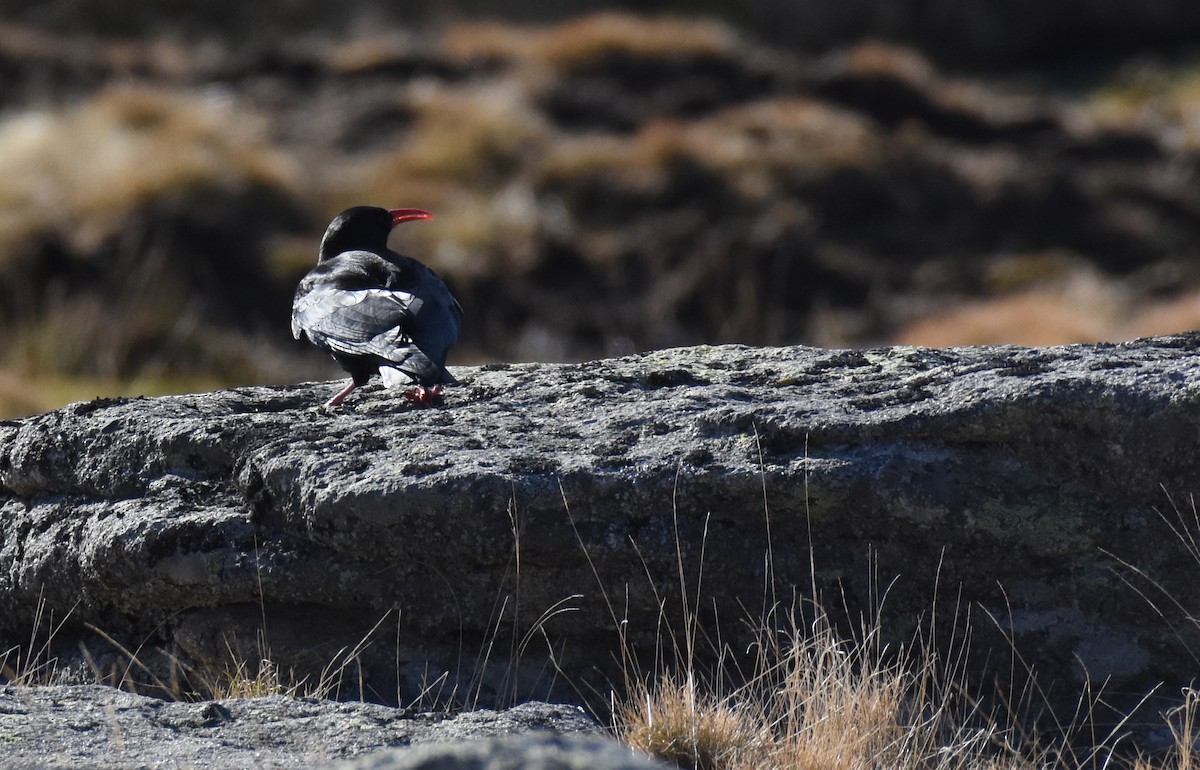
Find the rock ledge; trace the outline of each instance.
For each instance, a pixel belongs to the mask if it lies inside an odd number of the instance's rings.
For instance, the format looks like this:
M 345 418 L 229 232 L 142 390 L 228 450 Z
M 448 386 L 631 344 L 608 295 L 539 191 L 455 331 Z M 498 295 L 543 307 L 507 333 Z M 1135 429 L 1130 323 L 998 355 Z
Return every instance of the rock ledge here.
M 887 634 L 905 640 L 931 611 L 948 620 L 956 603 L 976 619 L 969 672 L 989 682 L 1012 657 L 1009 638 L 1055 697 L 1072 704 L 1086 676 L 1134 699 L 1162 681 L 1167 692 L 1191 679 L 1200 636 L 1179 607 L 1160 601 L 1161 616 L 1133 586 L 1159 597 L 1133 567 L 1185 604 L 1192 595 L 1196 562 L 1160 515 L 1200 488 L 1200 371 L 1197 334 L 1112 345 L 849 351 L 729 346 L 679 349 L 576 365 L 498 365 L 460 369 L 444 409 L 419 409 L 385 391 L 369 388 L 335 411 L 318 406 L 336 386 L 325 383 L 148 399 L 95 401 L 0 425 L 0 635 L 6 648 L 27 642 L 37 609 L 66 621 L 53 640 L 63 668 L 81 643 L 104 672 L 130 668 L 93 626 L 138 653 L 144 665 L 196 691 L 233 656 L 263 658 L 315 678 L 334 670 L 340 695 L 393 703 L 510 703 L 529 698 L 580 700 L 606 691 L 623 673 L 613 665 L 622 620 L 629 647 L 650 659 L 661 612 L 678 619 L 678 553 L 690 577 L 703 572 L 702 622 L 736 644 L 744 616 L 763 606 L 769 551 L 777 596 L 819 594 L 858 614 L 888 589 L 879 617 Z

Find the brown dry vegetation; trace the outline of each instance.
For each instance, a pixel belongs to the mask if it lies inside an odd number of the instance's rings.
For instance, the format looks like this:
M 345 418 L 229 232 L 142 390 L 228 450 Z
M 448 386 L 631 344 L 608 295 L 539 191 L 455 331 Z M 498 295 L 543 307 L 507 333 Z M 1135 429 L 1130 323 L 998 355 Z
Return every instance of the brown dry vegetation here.
M 461 24 L 451 29 L 441 42 L 447 54 L 465 59 L 495 59 L 540 63 L 562 70 L 585 65 L 598 57 L 613 56 L 640 58 L 729 56 L 738 54 L 740 41 L 731 28 L 720 23 L 677 17 L 640 17 L 616 13 L 598 13 L 551 26 L 539 27 L 521 27 L 502 23 Z
M 1127 744 L 1128 726 L 1123 724 L 1104 737 L 1088 731 L 1086 714 L 1077 716 L 1081 722 L 1058 724 L 1058 734 L 1038 736 L 1022 728 L 1023 714 L 985 715 L 954 676 L 952 662 L 919 652 L 919 648 L 888 651 L 878 645 L 878 628 L 864 628 L 865 637 L 853 642 L 839 637 L 822 615 L 809 625 L 782 632 L 766 623 L 760 631 L 763 644 L 751 678 L 730 679 L 680 660 L 674 674 L 633 681 L 614 715 L 616 734 L 629 745 L 683 767 L 698 770 L 748 770 L 753 767 L 780 770 L 1020 770 L 1104 768 L 1131 768 L 1135 770 L 1186 770 L 1195 766 L 1199 691 L 1185 689 L 1182 703 L 1161 716 L 1171 742 L 1150 756 Z
M 442 271 L 467 310 L 465 334 L 451 361 L 576 359 L 693 343 L 864 345 L 880 343 L 1062 342 L 1122 338 L 1194 327 L 1200 235 L 1195 66 L 1139 64 L 1073 93 L 950 76 L 911 51 L 869 42 L 813 60 L 761 47 L 716 22 L 603 14 L 545 26 L 457 25 L 436 37 L 378 31 L 367 37 L 239 51 L 212 43 L 108 42 L 4 25 L 0 31 L 0 316 L 7 342 L 0 350 L 0 413 L 52 407 L 66 393 L 136 392 L 336 376 L 333 366 L 286 335 L 290 290 L 311 261 L 323 224 L 342 207 L 362 203 L 428 207 L 438 218 L 398 232 L 394 245 Z

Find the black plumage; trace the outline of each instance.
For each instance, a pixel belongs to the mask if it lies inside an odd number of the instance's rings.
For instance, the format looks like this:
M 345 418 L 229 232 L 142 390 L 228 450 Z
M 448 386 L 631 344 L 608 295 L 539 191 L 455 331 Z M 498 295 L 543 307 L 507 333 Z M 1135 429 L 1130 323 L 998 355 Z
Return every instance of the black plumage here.
M 317 264 L 300 282 L 293 301 L 292 332 L 298 340 L 303 333 L 317 347 L 329 353 L 351 375 L 351 383 L 327 403 L 335 407 L 356 387 L 364 384 L 377 372 L 386 386 L 416 385 L 404 395 L 423 404 L 439 399 L 441 385 L 455 382 L 445 367 L 446 354 L 458 339 L 461 307 L 435 272 L 418 261 L 387 248 L 387 238 L 392 228 L 401 222 L 432 217 L 429 213 L 418 209 L 389 210 L 373 207 L 354 207 L 339 214 L 330 224 L 322 240 Z

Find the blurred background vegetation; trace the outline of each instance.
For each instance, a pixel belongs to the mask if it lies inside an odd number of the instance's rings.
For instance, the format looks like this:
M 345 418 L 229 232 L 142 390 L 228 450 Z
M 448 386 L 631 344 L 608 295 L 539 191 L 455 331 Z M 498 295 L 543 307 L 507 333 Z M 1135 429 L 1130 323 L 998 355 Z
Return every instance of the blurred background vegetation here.
M 118 0 L 7 0 L 0 12 L 0 416 L 29 413 L 97 395 L 161 393 L 342 376 L 318 351 L 289 338 L 290 297 L 330 217 L 349 205 L 418 206 L 438 216 L 397 230 L 391 245 L 437 268 L 466 307 L 464 336 L 451 364 L 504 360 L 577 360 L 676 345 L 725 342 L 822 345 L 1024 343 L 1117 340 L 1200 327 L 1200 5 L 1187 0 L 1134 1 L 891 0 L 610 3 L 483 0 L 395 4 L 383 0 L 135 3 Z

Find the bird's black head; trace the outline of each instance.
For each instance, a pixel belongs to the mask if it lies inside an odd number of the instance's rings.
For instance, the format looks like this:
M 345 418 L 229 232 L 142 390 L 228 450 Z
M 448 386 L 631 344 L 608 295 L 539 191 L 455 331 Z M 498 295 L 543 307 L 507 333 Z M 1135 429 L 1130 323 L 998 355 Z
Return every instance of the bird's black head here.
M 395 225 L 405 221 L 433 218 L 431 213 L 418 209 L 399 209 L 389 210 L 377 207 L 357 206 L 345 210 L 333 219 L 323 236 L 318 258 L 320 262 L 346 251 L 361 249 L 376 252 L 386 252 L 388 235 Z

